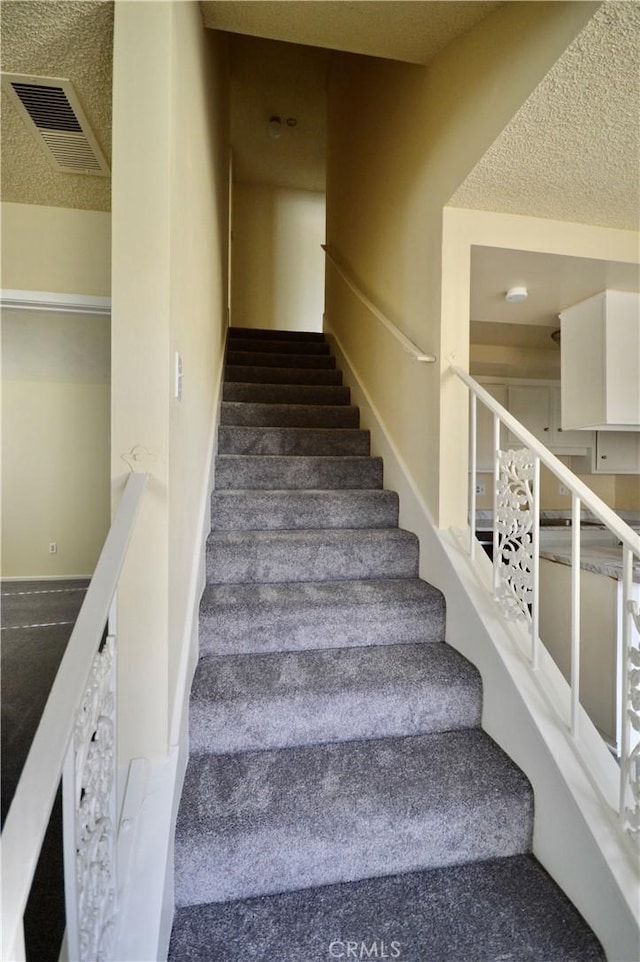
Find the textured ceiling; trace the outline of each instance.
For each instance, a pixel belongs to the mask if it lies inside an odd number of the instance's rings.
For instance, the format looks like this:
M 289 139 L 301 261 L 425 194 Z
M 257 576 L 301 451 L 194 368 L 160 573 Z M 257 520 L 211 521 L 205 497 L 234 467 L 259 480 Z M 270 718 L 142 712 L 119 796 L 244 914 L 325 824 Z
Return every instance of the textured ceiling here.
M 249 37 L 233 36 L 230 43 L 231 75 L 231 138 L 234 160 L 234 179 L 239 182 L 268 184 L 306 190 L 323 191 L 325 187 L 326 102 L 326 74 L 329 53 L 321 49 Z M 271 116 L 281 117 L 281 138 L 274 140 L 268 136 L 268 123 Z M 286 119 L 295 119 L 295 126 L 287 126 Z
M 450 201 L 451 206 L 506 212 L 626 229 L 637 230 L 640 225 L 640 3 L 614 1 L 604 3 L 514 117 Z
M 7 72 L 68 79 L 72 81 L 91 126 L 109 162 L 111 149 L 111 109 L 113 22 L 113 2 L 105 0 L 3 0 L 0 9 L 2 35 L 1 68 Z M 110 178 L 57 172 L 27 130 L 17 110 L 7 95 L 3 93 L 1 135 L 2 197 L 4 201 L 105 211 L 110 210 Z
M 396 0 L 390 3 L 373 0 L 269 0 L 202 0 L 201 4 L 205 26 L 231 32 L 423 64 L 428 62 L 455 37 L 469 29 L 502 3 L 485 0 L 434 2 L 419 0 Z

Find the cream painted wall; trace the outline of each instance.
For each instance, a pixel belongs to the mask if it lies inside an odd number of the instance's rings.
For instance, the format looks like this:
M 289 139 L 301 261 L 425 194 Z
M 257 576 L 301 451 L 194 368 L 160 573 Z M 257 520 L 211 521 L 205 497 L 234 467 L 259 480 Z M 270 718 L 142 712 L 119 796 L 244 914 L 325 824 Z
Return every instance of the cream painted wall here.
M 11 203 L 1 203 L 0 208 L 1 224 L 2 288 L 106 296 L 110 296 L 111 234 L 111 213 Z
M 129 2 L 118 0 L 115 13 L 114 81 L 112 349 L 112 494 L 116 501 L 128 470 L 121 457 L 138 445 L 144 449 L 139 468 L 151 476 L 122 578 L 119 599 L 120 756 L 124 762 L 133 757 L 164 757 L 168 752 L 170 718 L 182 653 L 189 640 L 193 610 L 197 608 L 201 518 L 206 506 L 211 449 L 226 317 L 227 149 L 227 68 L 224 38 L 204 31 L 198 2 Z M 173 364 L 176 350 L 183 354 L 184 390 L 182 402 L 173 397 Z
M 306 331 L 321 331 L 324 303 L 324 254 L 320 246 L 325 241 L 325 194 L 275 187 L 268 185 L 236 184 L 234 188 L 232 283 L 231 313 L 233 326 Z
M 456 519 L 453 507 L 464 503 L 466 474 L 459 459 L 444 477 L 459 426 L 439 413 L 453 391 L 456 409 L 457 389 L 445 373 L 452 351 L 463 366 L 468 364 L 468 284 L 465 321 L 442 328 L 442 312 L 452 315 L 449 298 L 455 297 L 442 273 L 442 211 L 448 199 L 597 7 L 587 3 L 505 4 L 445 49 L 428 68 L 344 55 L 334 58 L 329 81 L 328 108 L 327 238 L 369 298 L 426 352 L 438 355 L 438 365 L 417 367 L 357 304 L 333 271 L 327 272 L 327 321 L 336 330 L 437 522 L 447 524 Z
M 108 377 L 108 319 L 27 312 L 3 311 L 2 460 L 2 577 L 60 577 L 92 574 L 109 524 L 109 392 Z M 108 213 L 9 203 L 1 204 L 2 288 L 100 296 L 110 295 L 110 267 L 111 217 Z M 75 331 L 74 356 L 70 357 L 69 330 Z M 49 555 L 48 543 L 58 543 L 58 553 Z
M 102 383 L 82 383 L 4 380 L 2 384 L 2 576 L 16 578 L 59 577 L 92 574 L 109 526 L 109 385 Z M 57 542 L 57 554 L 49 554 L 49 542 Z

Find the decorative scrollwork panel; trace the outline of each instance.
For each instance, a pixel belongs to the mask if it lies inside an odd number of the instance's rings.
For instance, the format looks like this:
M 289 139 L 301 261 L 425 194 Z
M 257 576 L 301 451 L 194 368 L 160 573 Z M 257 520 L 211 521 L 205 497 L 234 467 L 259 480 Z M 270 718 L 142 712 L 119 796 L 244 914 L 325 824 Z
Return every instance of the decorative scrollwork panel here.
M 110 959 L 116 909 L 115 853 L 116 849 L 115 787 L 115 767 L 116 763 L 114 678 L 115 674 L 115 642 L 113 637 L 107 637 L 101 649 L 95 656 L 84 698 L 76 716 L 73 744 L 74 757 L 73 782 L 75 865 L 75 917 L 77 930 L 72 936 L 80 959 L 84 962 L 106 962 Z
M 497 507 L 495 523 L 497 527 L 497 549 L 494 561 L 498 568 L 499 575 L 496 592 L 496 598 L 506 618 L 531 620 L 529 606 L 532 600 L 533 588 L 533 544 L 532 546 L 534 457 L 527 448 L 498 452 L 499 466 L 497 489 Z
M 640 609 L 636 601 L 627 601 L 631 624 L 631 635 L 626 655 L 628 667 L 627 711 L 626 723 L 630 726 L 630 749 L 628 757 L 622 760 L 626 777 L 626 782 L 631 805 L 624 808 L 623 818 L 627 832 L 640 845 Z

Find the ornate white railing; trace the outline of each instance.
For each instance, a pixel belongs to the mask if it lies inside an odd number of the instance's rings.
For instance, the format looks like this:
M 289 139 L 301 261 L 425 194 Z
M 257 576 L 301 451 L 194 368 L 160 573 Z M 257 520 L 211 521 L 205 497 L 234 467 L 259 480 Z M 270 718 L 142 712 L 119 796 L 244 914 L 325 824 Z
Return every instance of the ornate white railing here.
M 326 245 L 321 245 L 329 262 L 350 289 L 367 309 L 392 335 L 402 346 L 405 351 L 412 356 L 415 361 L 426 363 L 432 363 L 436 361 L 436 357 L 432 354 L 426 354 L 399 329 L 364 293 L 347 271 L 331 248 Z
M 640 560 L 640 537 L 535 437 L 470 376 L 460 368 L 453 366 L 449 369 L 469 388 L 470 417 L 469 554 L 475 560 L 479 542 L 476 538 L 477 498 L 477 402 L 493 413 L 493 595 L 505 618 L 519 620 L 527 626 L 530 640 L 529 659 L 534 671 L 539 667 L 541 643 L 539 632 L 540 494 L 540 465 L 544 464 L 571 493 L 571 647 L 569 732 L 574 739 L 578 737 L 580 710 L 580 658 L 581 654 L 580 603 L 581 509 L 585 508 L 615 536 L 620 546 L 621 572 L 621 618 L 622 622 L 619 690 L 620 779 L 617 810 L 622 827 L 636 842 L 640 842 L 640 613 L 633 597 L 634 563 Z M 522 444 L 522 448 L 501 450 L 501 429 L 502 425 Z
M 109 959 L 117 904 L 116 865 L 116 646 L 115 593 L 147 480 L 147 474 L 130 474 L 115 517 L 69 641 L 30 750 L 2 831 L 2 958 L 14 962 L 25 960 L 23 915 L 61 775 L 63 782 L 63 810 L 67 952 L 73 962 L 101 962 Z

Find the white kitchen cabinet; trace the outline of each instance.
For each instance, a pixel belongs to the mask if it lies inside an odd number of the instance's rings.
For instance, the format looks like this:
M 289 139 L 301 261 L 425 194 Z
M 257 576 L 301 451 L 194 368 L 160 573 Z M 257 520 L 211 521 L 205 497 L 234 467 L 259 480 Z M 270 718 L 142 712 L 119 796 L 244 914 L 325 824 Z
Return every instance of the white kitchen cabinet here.
M 566 431 L 562 428 L 561 417 L 561 397 L 560 386 L 556 384 L 509 384 L 507 391 L 507 406 L 510 413 L 539 440 L 555 454 L 587 454 L 594 442 L 593 432 L 584 431 Z M 509 434 L 509 443 L 513 445 L 521 444 L 513 435 Z
M 640 474 L 640 432 L 623 432 L 597 431 L 593 470 L 597 473 L 622 474 Z
M 562 425 L 565 429 L 640 430 L 640 295 L 636 293 L 607 290 L 561 312 L 561 355 Z
M 492 472 L 494 467 L 494 441 L 493 434 L 494 430 L 493 413 L 478 400 L 476 408 L 477 454 L 477 470 L 483 472 Z M 505 407 L 507 403 L 507 388 L 505 384 L 497 383 L 484 383 L 482 385 L 492 397 Z M 501 437 L 501 448 L 506 440 L 506 429 L 502 426 Z

